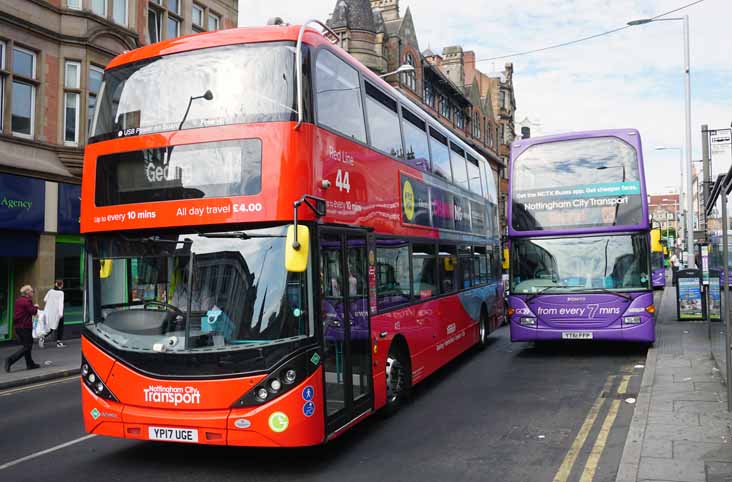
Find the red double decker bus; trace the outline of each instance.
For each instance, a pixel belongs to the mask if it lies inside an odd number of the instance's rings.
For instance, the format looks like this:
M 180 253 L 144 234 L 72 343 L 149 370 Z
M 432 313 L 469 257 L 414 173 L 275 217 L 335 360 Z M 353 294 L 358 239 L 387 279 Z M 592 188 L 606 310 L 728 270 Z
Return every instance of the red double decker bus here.
M 414 385 L 473 345 L 485 343 L 487 334 L 502 322 L 496 182 L 485 159 L 319 32 L 299 26 L 269 26 L 201 34 L 152 45 L 118 56 L 106 68 L 84 161 L 81 224 L 86 237 L 86 280 L 81 385 L 86 432 L 122 438 L 247 446 L 303 446 L 323 443 L 378 410 L 395 411 Z

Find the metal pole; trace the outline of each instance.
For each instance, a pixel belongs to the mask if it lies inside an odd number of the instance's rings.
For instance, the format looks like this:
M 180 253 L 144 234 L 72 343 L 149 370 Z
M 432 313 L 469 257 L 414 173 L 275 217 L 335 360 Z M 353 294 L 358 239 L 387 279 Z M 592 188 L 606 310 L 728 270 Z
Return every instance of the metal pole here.
M 702 145 L 703 177 L 703 199 L 702 206 L 705 208 L 709 198 L 709 188 L 711 180 L 711 173 L 709 145 L 709 134 L 707 125 L 701 125 L 702 133 Z M 707 224 L 706 209 L 704 209 L 704 228 L 705 234 Z
M 686 186 L 687 188 L 686 199 L 687 217 L 686 221 L 687 233 L 688 268 L 692 269 L 695 268 L 693 233 L 693 215 L 692 182 L 691 175 L 692 171 L 691 138 L 691 95 L 690 72 L 689 47 L 689 18 L 686 14 L 683 18 L 684 32 L 684 60 L 685 82 L 685 147 L 687 174 Z
M 729 285 L 729 263 L 724 261 L 724 277 L 723 281 L 724 297 L 725 342 L 726 381 L 727 387 L 727 405 L 728 411 L 732 412 L 732 361 L 730 358 L 730 349 L 732 345 L 732 335 L 731 330 L 732 322 L 731 317 Z M 722 206 L 723 258 L 725 261 L 729 259 L 728 235 L 729 224 L 727 214 L 727 196 L 723 187 L 722 198 Z

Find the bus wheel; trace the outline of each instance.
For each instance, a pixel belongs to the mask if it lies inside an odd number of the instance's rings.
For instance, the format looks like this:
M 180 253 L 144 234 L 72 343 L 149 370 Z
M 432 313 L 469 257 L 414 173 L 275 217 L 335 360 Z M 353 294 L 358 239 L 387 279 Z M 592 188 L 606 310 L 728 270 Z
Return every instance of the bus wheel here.
M 479 341 L 478 345 L 479 349 L 483 349 L 487 346 L 488 332 L 488 314 L 484 306 L 481 311 L 479 326 Z
M 386 393 L 387 397 L 385 409 L 386 415 L 391 415 L 397 412 L 400 407 L 408 397 L 411 387 L 409 365 L 403 350 L 401 350 L 396 346 L 392 345 L 389 352 L 386 363 Z

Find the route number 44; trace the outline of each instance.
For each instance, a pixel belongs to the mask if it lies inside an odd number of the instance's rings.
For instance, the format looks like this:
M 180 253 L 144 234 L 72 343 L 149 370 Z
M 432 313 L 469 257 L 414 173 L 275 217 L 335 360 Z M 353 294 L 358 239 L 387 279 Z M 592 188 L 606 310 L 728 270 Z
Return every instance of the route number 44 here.
M 349 172 L 338 169 L 336 177 L 335 186 L 341 191 L 345 190 L 346 192 L 350 193 L 350 185 Z

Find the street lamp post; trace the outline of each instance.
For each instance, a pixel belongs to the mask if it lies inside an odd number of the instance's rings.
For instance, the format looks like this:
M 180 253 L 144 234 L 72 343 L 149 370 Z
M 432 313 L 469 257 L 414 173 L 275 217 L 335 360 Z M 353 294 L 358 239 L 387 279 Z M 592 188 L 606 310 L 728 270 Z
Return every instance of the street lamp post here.
M 686 236 L 688 256 L 688 268 L 695 269 L 695 264 L 693 244 L 693 221 L 690 213 L 693 213 L 693 202 L 691 194 L 692 187 L 691 172 L 691 99 L 689 45 L 689 21 L 688 14 L 682 17 L 666 18 L 650 18 L 634 20 L 626 23 L 630 26 L 642 25 L 653 22 L 664 21 L 683 21 L 684 45 L 684 63 L 685 85 L 685 150 L 687 171 L 688 173 L 686 185 L 687 188 L 686 205 L 687 214 L 686 219 Z

